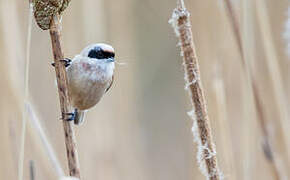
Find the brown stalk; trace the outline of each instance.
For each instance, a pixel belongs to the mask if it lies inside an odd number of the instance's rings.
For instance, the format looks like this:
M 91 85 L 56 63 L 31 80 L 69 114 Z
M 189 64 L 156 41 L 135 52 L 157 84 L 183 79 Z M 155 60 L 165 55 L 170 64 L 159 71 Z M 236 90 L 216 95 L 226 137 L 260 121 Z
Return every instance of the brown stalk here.
M 62 118 L 64 119 L 63 124 L 64 131 L 65 135 L 65 141 L 67 156 L 69 171 L 70 176 L 80 178 L 80 170 L 76 145 L 76 141 L 72 125 L 72 122 L 65 121 L 68 117 L 66 116 L 74 110 L 70 104 L 70 99 L 68 93 L 67 77 L 64 63 L 62 63 L 64 58 L 63 52 L 61 46 L 61 26 L 60 17 L 63 11 L 68 7 L 70 0 L 33 0 L 34 10 L 34 16 L 37 23 L 41 29 L 45 30 L 49 29 L 52 45 L 57 83 L 59 95 Z
M 183 56 L 183 60 L 185 72 L 185 77 L 191 102 L 193 106 L 193 111 L 189 114 L 193 119 L 196 130 L 193 130 L 196 140 L 198 144 L 199 152 L 197 156 L 202 170 L 204 174 L 208 179 L 215 180 L 221 179 L 221 173 L 218 167 L 216 155 L 216 152 L 211 133 L 211 131 L 204 94 L 200 78 L 200 73 L 199 69 L 198 60 L 196 53 L 192 35 L 189 13 L 186 9 L 183 0 L 179 0 L 177 7 L 174 11 L 170 22 L 172 25 L 180 42 L 181 52 Z
M 59 95 L 61 111 L 64 116 L 63 118 L 66 119 L 66 114 L 72 112 L 73 110 L 70 104 L 70 101 L 68 93 L 67 77 L 65 67 L 61 60 L 65 58 L 61 47 L 61 28 L 60 19 L 59 15 L 54 15 L 51 22 L 49 31 L 50 31 L 51 40 L 54 59 L 55 65 L 55 69 Z M 68 163 L 69 171 L 70 176 L 74 176 L 75 177 L 80 178 L 80 169 L 77 150 L 76 145 L 76 141 L 73 129 L 73 125 L 71 121 L 67 121 L 63 120 L 63 125 L 65 136 L 65 142 L 67 154 Z

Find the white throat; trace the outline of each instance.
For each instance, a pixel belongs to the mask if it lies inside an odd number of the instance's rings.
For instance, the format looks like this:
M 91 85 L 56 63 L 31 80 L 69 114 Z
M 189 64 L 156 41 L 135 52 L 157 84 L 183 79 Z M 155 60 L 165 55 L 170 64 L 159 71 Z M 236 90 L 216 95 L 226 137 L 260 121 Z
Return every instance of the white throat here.
M 87 57 L 85 57 L 81 55 L 78 55 L 73 58 L 73 62 L 71 63 L 80 65 L 83 63 L 87 64 L 92 68 L 91 71 L 101 71 L 102 76 L 94 77 L 95 78 L 99 80 L 106 79 L 110 79 L 113 75 L 115 67 L 115 63 L 113 62 L 108 62 L 104 59 L 95 59 Z M 89 72 L 84 69 L 83 68 L 83 72 L 81 73 L 85 74 L 89 73 L 90 75 L 90 72 Z M 82 67 L 78 68 L 81 69 L 82 69 Z

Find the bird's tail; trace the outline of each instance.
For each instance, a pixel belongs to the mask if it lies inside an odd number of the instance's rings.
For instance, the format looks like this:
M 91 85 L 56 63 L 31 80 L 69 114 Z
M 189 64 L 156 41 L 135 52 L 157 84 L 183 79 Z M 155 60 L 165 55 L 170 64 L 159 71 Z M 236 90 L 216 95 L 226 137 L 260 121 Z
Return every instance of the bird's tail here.
M 81 125 L 84 121 L 84 119 L 85 111 L 80 111 L 82 110 L 75 109 L 75 115 L 74 124 L 77 125 Z

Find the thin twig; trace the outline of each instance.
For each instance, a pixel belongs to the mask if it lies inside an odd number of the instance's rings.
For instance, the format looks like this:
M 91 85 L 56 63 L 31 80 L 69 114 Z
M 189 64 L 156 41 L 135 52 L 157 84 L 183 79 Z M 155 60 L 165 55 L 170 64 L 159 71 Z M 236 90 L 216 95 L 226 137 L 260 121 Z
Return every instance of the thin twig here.
M 54 15 L 51 22 L 50 29 L 50 33 L 52 44 L 53 56 L 54 54 L 55 69 L 59 95 L 61 111 L 64 116 L 63 119 L 67 118 L 65 115 L 72 112 L 73 110 L 70 104 L 70 100 L 68 94 L 67 77 L 65 67 L 61 61 L 64 57 L 61 46 L 61 32 L 60 34 L 61 28 L 60 19 L 59 15 Z M 76 141 L 73 129 L 73 123 L 63 120 L 63 125 L 65 136 L 65 142 L 67 153 L 69 172 L 70 176 L 74 176 L 75 177 L 80 178 L 80 169 L 77 150 L 76 145 Z
M 196 140 L 198 144 L 199 152 L 197 156 L 202 171 L 207 178 L 211 180 L 217 180 L 222 178 L 221 176 L 222 174 L 218 167 L 215 147 L 211 133 L 211 130 L 207 110 L 204 94 L 200 78 L 200 73 L 199 68 L 198 61 L 193 41 L 190 21 L 189 17 L 189 13 L 186 9 L 183 0 L 179 0 L 176 8 L 173 13 L 170 21 L 180 42 L 181 50 L 183 57 L 185 73 L 186 86 L 189 94 L 193 109 L 189 114 L 193 120 L 194 125 L 193 130 Z

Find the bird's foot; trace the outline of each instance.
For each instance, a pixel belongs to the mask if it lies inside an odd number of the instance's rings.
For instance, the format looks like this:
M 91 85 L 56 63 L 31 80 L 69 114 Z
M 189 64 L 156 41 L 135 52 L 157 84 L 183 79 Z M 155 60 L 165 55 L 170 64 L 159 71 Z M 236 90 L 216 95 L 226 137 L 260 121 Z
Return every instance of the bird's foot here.
M 60 60 L 59 61 L 65 64 L 63 65 L 66 67 L 70 66 L 71 62 L 71 59 L 67 58 L 65 58 Z M 51 63 L 52 66 L 55 67 L 55 63 Z
M 74 121 L 76 116 L 76 112 L 72 112 L 74 113 L 62 113 L 62 118 L 60 119 L 67 121 Z

